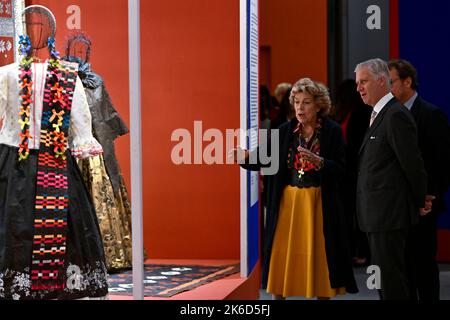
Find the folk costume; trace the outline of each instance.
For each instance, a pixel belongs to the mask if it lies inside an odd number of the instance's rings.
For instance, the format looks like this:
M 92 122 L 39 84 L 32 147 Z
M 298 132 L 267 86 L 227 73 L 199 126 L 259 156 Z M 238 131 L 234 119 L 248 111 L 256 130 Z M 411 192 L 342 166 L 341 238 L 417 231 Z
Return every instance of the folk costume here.
M 91 40 L 83 33 L 77 33 L 70 36 L 67 42 L 66 55 L 63 59 L 69 61 L 79 63 L 79 75 L 83 83 L 92 118 L 92 130 L 95 137 L 102 146 L 104 153 L 91 158 L 78 160 L 78 164 L 85 182 L 92 197 L 98 218 L 104 245 L 108 272 L 112 273 L 120 270 L 132 268 L 131 207 L 126 186 L 115 153 L 114 139 L 129 133 L 128 128 L 114 107 L 103 80 L 100 76 L 91 70 L 91 66 L 89 62 L 91 49 Z
M 90 113 L 76 64 L 60 61 L 54 45 L 55 24 L 53 15 L 47 8 L 40 6 L 30 6 L 25 9 L 24 16 L 41 16 L 51 22 L 52 29 L 47 44 L 50 50 L 50 59 L 44 62 L 35 62 L 31 54 L 32 44 L 28 36 L 21 36 L 20 42 L 22 61 L 0 68 L 0 114 L 4 119 L 4 126 L 0 134 L 0 299 L 77 299 L 89 297 L 104 297 L 108 294 L 106 266 L 102 241 L 93 204 L 79 171 L 75 158 L 86 158 L 102 153 L 101 146 L 92 135 Z M 26 31 L 31 32 L 32 24 Z

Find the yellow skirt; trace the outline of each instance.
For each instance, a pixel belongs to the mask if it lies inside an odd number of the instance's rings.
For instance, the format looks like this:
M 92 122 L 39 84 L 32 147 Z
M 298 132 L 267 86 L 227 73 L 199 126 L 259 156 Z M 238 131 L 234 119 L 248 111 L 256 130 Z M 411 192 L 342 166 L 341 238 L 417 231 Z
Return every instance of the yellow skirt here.
M 294 296 L 302 296 L 307 298 L 320 297 L 334 297 L 338 294 L 345 294 L 345 288 L 332 289 L 330 284 L 328 267 L 325 249 L 325 240 L 323 231 L 322 197 L 320 188 L 309 188 L 303 189 L 287 185 L 282 195 L 278 220 L 272 247 L 268 280 L 267 292 L 285 297 Z

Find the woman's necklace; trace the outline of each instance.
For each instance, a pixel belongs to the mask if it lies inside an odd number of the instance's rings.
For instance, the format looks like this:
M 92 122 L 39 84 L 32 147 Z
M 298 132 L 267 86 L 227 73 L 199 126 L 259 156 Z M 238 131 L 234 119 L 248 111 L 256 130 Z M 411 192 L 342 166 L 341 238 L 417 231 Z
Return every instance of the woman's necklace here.
M 316 154 L 319 154 L 320 150 L 320 145 L 319 140 L 320 132 L 322 125 L 322 120 L 318 119 L 315 126 L 308 130 L 305 130 L 305 127 L 301 124 L 295 129 L 294 133 L 297 132 L 299 141 L 299 145 L 298 149 L 302 148 L 307 149 Z M 294 168 L 297 170 L 299 179 L 301 180 L 305 174 L 307 172 L 315 169 L 317 167 L 311 162 L 302 156 L 299 149 L 294 158 Z M 306 134 L 306 131 L 310 131 L 310 134 Z
M 35 89 L 34 86 L 31 66 L 36 59 L 31 55 L 32 49 L 30 38 L 27 36 L 20 36 L 19 46 L 21 53 L 21 58 L 19 66 L 20 73 L 19 78 L 21 105 L 19 114 L 20 134 L 19 153 L 19 162 L 28 159 L 30 152 L 29 145 L 29 141 L 33 138 L 30 133 L 30 127 L 31 105 L 34 103 L 32 95 Z M 54 85 L 52 88 L 52 95 L 53 103 L 58 102 L 59 95 L 55 95 L 55 92 L 59 93 L 63 90 L 59 88 L 60 70 L 59 54 L 55 48 L 55 42 L 54 38 L 48 38 L 48 48 L 50 52 L 50 58 L 47 78 L 51 78 Z M 59 128 L 62 124 L 63 118 L 59 116 L 58 126 L 56 130 L 59 134 Z M 58 140 L 54 138 L 54 143 L 58 143 Z
M 300 130 L 299 139 L 299 145 L 304 148 L 310 149 L 308 146 L 314 135 L 314 129 L 309 130 L 307 130 L 311 132 L 309 133 L 304 132 L 307 131 L 304 126 L 301 126 Z

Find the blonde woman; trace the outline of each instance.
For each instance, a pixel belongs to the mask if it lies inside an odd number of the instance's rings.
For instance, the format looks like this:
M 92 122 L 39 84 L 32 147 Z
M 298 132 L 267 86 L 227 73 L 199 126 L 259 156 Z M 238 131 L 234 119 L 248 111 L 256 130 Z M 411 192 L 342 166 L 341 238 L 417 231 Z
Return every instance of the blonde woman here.
M 295 109 L 295 118 L 279 128 L 279 171 L 270 179 L 271 183 L 265 234 L 263 264 L 263 286 L 276 300 L 292 296 L 302 296 L 308 298 L 332 298 L 339 294 L 356 293 L 357 289 L 352 267 L 345 219 L 339 196 L 339 185 L 344 174 L 345 156 L 344 145 L 340 125 L 327 118 L 330 107 L 330 99 L 327 87 L 308 78 L 304 78 L 295 83 L 291 91 L 290 100 Z M 262 165 L 245 163 L 243 167 L 250 170 L 259 170 Z M 236 149 L 233 156 L 237 160 L 238 153 Z M 245 151 L 245 157 L 249 158 L 249 152 Z

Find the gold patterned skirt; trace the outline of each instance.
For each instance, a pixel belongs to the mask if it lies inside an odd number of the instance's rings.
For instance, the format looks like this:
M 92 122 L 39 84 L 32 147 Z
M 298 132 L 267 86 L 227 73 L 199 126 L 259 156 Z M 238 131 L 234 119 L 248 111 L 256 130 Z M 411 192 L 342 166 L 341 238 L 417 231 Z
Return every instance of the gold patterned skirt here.
M 105 250 L 106 261 L 108 272 L 115 272 L 124 269 L 131 268 L 132 264 L 131 214 L 131 209 L 126 188 L 121 178 L 120 181 L 120 188 L 118 194 L 115 194 L 109 177 L 106 170 L 102 155 L 101 155 L 77 161 L 84 180 L 91 195 L 94 203 Z
M 281 201 L 279 215 L 272 248 L 269 271 L 267 292 L 285 297 L 294 296 L 302 296 L 307 298 L 318 297 L 329 298 L 345 293 L 345 288 L 331 288 L 325 248 L 325 240 L 323 230 L 322 197 L 320 188 L 300 188 L 288 186 L 284 190 Z

